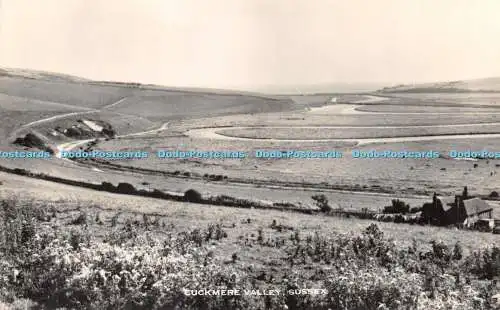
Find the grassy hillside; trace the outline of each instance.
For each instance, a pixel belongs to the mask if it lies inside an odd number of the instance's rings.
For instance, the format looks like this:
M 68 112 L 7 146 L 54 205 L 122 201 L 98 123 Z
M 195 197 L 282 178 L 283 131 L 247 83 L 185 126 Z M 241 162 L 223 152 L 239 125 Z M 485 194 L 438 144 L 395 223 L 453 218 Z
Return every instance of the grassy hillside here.
M 10 96 L 14 101 L 26 100 L 26 104 L 31 100 L 43 101 L 48 103 L 73 106 L 80 108 L 90 108 L 99 109 L 113 105 L 113 110 L 117 112 L 161 119 L 169 119 L 181 117 L 195 117 L 247 113 L 269 112 L 301 108 L 290 99 L 285 97 L 269 96 L 257 93 L 212 89 L 167 87 L 135 83 L 91 81 L 70 76 L 29 70 L 9 69 L 0 69 L 0 96 Z M 121 104 L 112 105 L 124 98 L 128 99 Z M 32 106 L 27 104 L 25 110 L 29 110 Z M 24 108 L 21 102 L 17 107 Z
M 414 84 L 403 84 L 395 86 L 382 88 L 379 92 L 388 93 L 421 93 L 444 92 L 458 93 L 477 92 L 500 92 L 500 77 L 493 77 L 491 78 L 469 80 L 464 80 L 445 82 Z
M 65 74 L 35 70 L 30 69 L 8 68 L 0 68 L 0 76 L 7 77 L 15 77 L 20 78 L 41 80 L 50 81 L 79 82 L 84 82 L 88 81 L 87 79 L 80 77 Z

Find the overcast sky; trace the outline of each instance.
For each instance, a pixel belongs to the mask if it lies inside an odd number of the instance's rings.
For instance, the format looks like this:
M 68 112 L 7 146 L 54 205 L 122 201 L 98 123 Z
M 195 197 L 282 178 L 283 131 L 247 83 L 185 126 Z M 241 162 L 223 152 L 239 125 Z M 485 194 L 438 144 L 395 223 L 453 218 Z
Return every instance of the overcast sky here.
M 68 73 L 96 79 L 121 80 L 177 86 L 246 87 L 270 84 L 276 85 L 295 84 L 376 82 L 383 83 L 433 81 L 496 76 L 500 76 L 500 0 L 227 0 L 1 0 L 2 4 L 0 15 L 0 66 L 28 68 Z

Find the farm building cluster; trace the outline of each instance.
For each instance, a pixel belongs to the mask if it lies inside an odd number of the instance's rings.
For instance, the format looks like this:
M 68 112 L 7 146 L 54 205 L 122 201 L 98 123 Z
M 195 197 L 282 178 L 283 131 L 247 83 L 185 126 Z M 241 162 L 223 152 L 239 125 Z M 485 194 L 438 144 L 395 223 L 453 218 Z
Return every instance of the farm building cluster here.
M 491 218 L 493 209 L 488 203 L 481 199 L 476 197 L 472 198 L 468 198 L 457 195 L 454 197 L 443 197 L 434 195 L 432 202 L 424 204 L 422 212 L 422 216 L 432 224 L 441 226 L 445 225 L 462 224 L 466 227 L 470 227 L 475 224 L 478 220 Z
M 383 221 L 405 222 L 427 224 L 438 226 L 448 226 L 452 225 L 461 228 L 474 229 L 486 231 L 492 231 L 500 230 L 500 219 L 493 218 L 493 207 L 486 201 L 478 197 L 469 195 L 467 191 L 467 187 L 465 187 L 462 193 L 454 196 L 441 196 L 434 194 L 432 198 L 432 202 L 424 203 L 421 208 L 413 208 L 410 210 L 409 206 L 398 200 L 393 200 L 392 206 L 385 207 L 384 214 L 378 214 L 375 219 Z

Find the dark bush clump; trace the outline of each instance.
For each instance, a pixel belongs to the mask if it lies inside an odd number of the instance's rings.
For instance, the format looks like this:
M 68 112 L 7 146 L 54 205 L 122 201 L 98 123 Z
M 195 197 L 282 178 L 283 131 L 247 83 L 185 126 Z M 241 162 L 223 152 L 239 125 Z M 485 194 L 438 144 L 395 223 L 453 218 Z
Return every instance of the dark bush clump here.
M 191 202 L 200 202 L 202 199 L 202 194 L 197 191 L 193 189 L 189 189 L 184 193 L 184 197 L 186 201 Z
M 401 214 L 397 214 L 394 219 L 394 223 L 405 223 L 405 219 Z
M 105 191 L 109 191 L 111 192 L 116 190 L 116 189 L 112 183 L 108 182 L 102 182 L 101 187 L 101 189 Z
M 117 187 L 117 191 L 120 193 L 128 194 L 132 194 L 136 192 L 136 190 L 134 186 L 128 183 L 119 183 Z
M 403 201 L 398 199 L 394 199 L 392 200 L 392 204 L 393 205 L 384 207 L 383 213 L 389 214 L 392 213 L 400 213 L 405 214 L 410 212 L 410 206 Z
M 116 135 L 116 131 L 112 128 L 103 128 L 102 133 L 110 138 L 114 138 Z
M 328 201 L 327 197 L 323 194 L 317 194 L 319 195 L 314 195 L 311 197 L 315 202 L 316 206 L 321 210 L 319 211 L 326 213 L 331 211 L 332 209 L 328 202 Z
M 409 214 L 410 213 L 417 213 L 422 211 L 424 209 L 421 207 L 414 207 L 410 208 Z

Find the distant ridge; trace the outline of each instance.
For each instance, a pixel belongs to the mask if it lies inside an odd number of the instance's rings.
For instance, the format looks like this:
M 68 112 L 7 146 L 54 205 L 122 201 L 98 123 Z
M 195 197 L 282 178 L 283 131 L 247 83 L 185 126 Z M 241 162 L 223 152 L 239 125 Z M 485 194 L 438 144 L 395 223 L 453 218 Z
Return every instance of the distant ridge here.
M 5 68 L 0 68 L 0 77 L 4 76 L 31 79 L 50 81 L 57 82 L 57 81 L 62 82 L 86 82 L 91 81 L 84 78 L 66 74 L 57 73 L 38 70 L 25 69 L 13 68 L 9 68 L 3 67 Z
M 184 92 L 202 94 L 233 95 L 241 95 L 267 98 L 270 99 L 280 99 L 271 94 L 233 89 L 223 89 L 194 87 L 172 87 L 153 84 L 147 84 L 132 82 L 117 81 L 93 80 L 67 74 L 57 73 L 38 70 L 2 67 L 0 70 L 0 78 L 5 77 L 25 79 L 63 83 L 81 83 L 99 86 L 109 86 L 129 88 L 138 88 L 146 90 L 153 90 L 175 92 Z
M 72 75 L 39 70 L 12 68 L 4 67 L 0 69 L 0 77 L 5 77 L 20 78 L 52 82 L 67 83 L 82 83 L 94 85 L 134 88 L 153 90 L 172 91 L 226 95 L 243 95 L 269 98 L 294 95 L 300 94 L 309 95 L 322 95 L 338 93 L 367 93 L 371 92 L 386 93 L 460 93 L 483 92 L 500 92 L 500 77 L 492 77 L 488 78 L 431 83 L 405 84 L 381 88 L 382 85 L 374 83 L 363 83 L 357 84 L 341 83 L 280 86 L 268 86 L 262 87 L 256 86 L 254 91 L 238 89 L 226 89 L 195 87 L 184 86 L 172 87 L 153 84 L 147 84 L 131 82 L 117 81 L 105 81 L 93 80 Z
M 431 83 L 413 84 L 402 84 L 391 87 L 385 87 L 377 91 L 383 93 L 459 93 L 482 92 L 500 92 L 500 77 L 492 77 L 488 78 L 468 80 L 463 80 L 444 82 Z
M 38 70 L 0 67 L 0 76 L 16 78 L 20 78 L 52 82 L 73 83 L 85 83 L 93 85 L 122 87 L 147 89 L 152 90 L 175 91 L 218 94 L 257 96 L 271 98 L 275 96 L 279 97 L 284 96 L 297 95 L 299 90 L 301 94 L 314 95 L 319 95 L 339 93 L 356 93 L 373 92 L 385 85 L 381 83 L 322 83 L 306 85 L 258 85 L 242 89 L 237 87 L 233 88 L 224 89 L 204 87 L 180 86 L 163 86 L 163 85 L 140 83 L 129 81 L 93 80 L 72 75 Z

